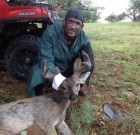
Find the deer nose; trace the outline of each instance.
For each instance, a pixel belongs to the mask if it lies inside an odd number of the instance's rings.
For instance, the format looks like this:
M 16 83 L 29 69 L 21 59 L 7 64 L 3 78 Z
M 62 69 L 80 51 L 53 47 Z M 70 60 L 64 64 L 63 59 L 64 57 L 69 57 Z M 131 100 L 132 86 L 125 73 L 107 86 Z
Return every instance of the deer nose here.
M 77 99 L 77 95 L 73 94 L 71 94 L 69 98 L 71 101 L 76 101 Z

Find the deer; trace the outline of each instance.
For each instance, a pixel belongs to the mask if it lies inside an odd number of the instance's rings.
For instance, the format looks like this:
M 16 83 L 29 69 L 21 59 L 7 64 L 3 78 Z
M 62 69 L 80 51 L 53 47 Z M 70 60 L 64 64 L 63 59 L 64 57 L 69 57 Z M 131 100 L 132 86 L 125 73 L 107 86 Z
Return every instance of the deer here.
M 23 99 L 9 103 L 1 105 L 0 106 L 0 135 L 18 135 L 23 131 L 31 127 L 35 124 L 39 126 L 44 133 L 46 135 L 57 135 L 57 134 L 56 130 L 60 131 L 61 134 L 66 135 L 74 135 L 73 133 L 66 123 L 65 120 L 66 111 L 71 101 L 76 101 L 78 97 L 78 93 L 80 89 L 80 84 L 84 84 L 84 83 L 90 74 L 90 72 L 85 72 L 90 68 L 91 64 L 90 60 L 87 54 L 83 51 L 82 52 L 83 60 L 82 60 L 78 57 L 75 61 L 73 69 L 74 69 L 74 72 L 72 76 L 65 79 L 59 87 L 58 89 L 59 90 L 52 93 L 42 95 L 34 97 Z M 45 66 L 47 62 L 44 58 L 41 62 L 41 67 L 42 75 L 46 78 L 53 78 L 56 74 L 51 73 L 50 69 Z M 57 69 L 59 73 L 60 72 L 58 67 Z

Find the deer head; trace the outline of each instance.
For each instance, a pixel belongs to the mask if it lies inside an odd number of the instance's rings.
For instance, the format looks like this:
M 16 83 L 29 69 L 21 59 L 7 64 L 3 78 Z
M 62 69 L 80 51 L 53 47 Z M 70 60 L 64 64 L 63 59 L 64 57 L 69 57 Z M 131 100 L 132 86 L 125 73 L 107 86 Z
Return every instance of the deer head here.
M 82 52 L 83 62 L 79 56 L 75 61 L 74 65 L 73 69 L 74 67 L 74 72 L 72 76 L 64 80 L 60 86 L 59 85 L 58 91 L 63 93 L 64 94 L 66 98 L 68 98 L 73 101 L 75 101 L 77 98 L 78 93 L 80 89 L 80 84 L 84 84 L 87 78 L 89 77 L 90 73 L 91 72 L 85 72 L 90 68 L 91 64 L 89 57 L 83 50 Z M 48 68 L 46 68 L 47 61 L 44 58 L 41 62 L 41 70 L 43 74 L 43 75 L 45 78 L 49 78 L 53 79 L 56 74 L 51 73 L 50 69 Z M 58 66 L 57 69 L 58 73 L 60 73 Z

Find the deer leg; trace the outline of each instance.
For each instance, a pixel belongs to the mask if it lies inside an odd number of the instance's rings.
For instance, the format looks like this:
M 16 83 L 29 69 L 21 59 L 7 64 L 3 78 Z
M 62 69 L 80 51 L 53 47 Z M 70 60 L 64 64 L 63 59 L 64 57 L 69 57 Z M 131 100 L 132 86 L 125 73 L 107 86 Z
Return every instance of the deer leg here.
M 63 121 L 62 123 L 57 126 L 57 129 L 64 135 L 74 135 L 66 123 Z

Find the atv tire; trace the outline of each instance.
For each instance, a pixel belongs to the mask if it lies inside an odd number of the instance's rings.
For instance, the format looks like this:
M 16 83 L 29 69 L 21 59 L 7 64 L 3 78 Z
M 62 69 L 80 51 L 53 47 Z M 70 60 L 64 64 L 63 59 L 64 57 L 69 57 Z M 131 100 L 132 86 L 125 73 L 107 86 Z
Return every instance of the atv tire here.
M 19 37 L 12 41 L 9 45 L 6 51 L 5 58 L 5 60 L 6 68 L 8 72 L 13 78 L 23 80 L 27 79 L 27 75 L 28 75 L 30 69 L 31 69 L 33 65 L 37 63 L 37 59 L 38 49 L 40 43 L 40 39 L 37 37 L 29 35 L 26 35 Z

